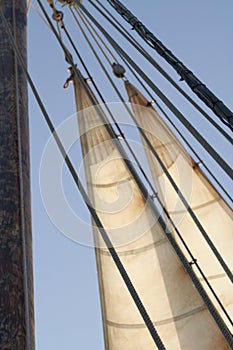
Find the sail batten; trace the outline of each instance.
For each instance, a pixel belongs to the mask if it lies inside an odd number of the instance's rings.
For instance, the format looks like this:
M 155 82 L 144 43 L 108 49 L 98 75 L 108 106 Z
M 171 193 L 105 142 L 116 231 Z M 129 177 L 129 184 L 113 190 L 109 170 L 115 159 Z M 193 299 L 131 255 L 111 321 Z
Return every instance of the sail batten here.
M 93 104 L 78 78 L 74 78 L 79 130 L 83 154 L 83 159 L 89 195 L 101 221 L 105 228 L 133 284 L 161 338 L 167 348 L 177 349 L 185 349 L 191 334 L 196 343 L 189 345 L 189 349 L 211 350 L 217 345 L 219 349 L 229 349 L 221 333 L 192 283 L 168 240 L 162 227 L 152 214 L 134 179 L 129 172 L 113 141 L 107 132 Z M 96 249 L 96 255 L 106 350 L 138 350 L 144 348 L 151 350 L 155 348 L 153 341 L 112 259 L 103 241 L 98 234 L 98 228 L 93 224 L 93 230 Z M 206 328 L 206 323 L 210 339 L 205 340 Z M 182 292 L 184 297 L 179 298 Z

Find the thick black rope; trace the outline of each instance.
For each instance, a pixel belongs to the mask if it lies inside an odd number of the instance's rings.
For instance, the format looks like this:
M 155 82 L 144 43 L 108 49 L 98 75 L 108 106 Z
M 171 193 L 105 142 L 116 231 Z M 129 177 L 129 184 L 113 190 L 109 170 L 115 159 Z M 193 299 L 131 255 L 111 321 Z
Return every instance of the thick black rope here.
M 187 99 L 187 101 L 191 103 L 212 125 L 231 143 L 233 143 L 232 137 L 216 122 L 180 87 L 170 76 L 140 44 L 136 40 L 131 34 L 127 32 L 126 28 L 123 27 L 120 22 L 115 19 L 114 17 L 103 4 L 101 4 L 99 0 L 95 1 L 103 8 L 105 12 L 102 11 L 92 0 L 88 0 L 97 11 L 117 30 L 131 45 L 137 49 L 139 53 L 147 59 L 150 64 L 156 68 L 161 75 L 182 95 Z
M 161 41 L 157 39 L 153 33 L 141 22 L 118 0 L 106 0 L 127 22 L 131 24 L 133 28 L 143 39 L 148 45 L 157 51 L 176 71 L 180 75 L 181 79 L 185 81 L 195 94 L 217 115 L 223 123 L 229 127 L 233 132 L 233 114 L 230 109 L 209 90 L 185 65 L 169 50 L 165 47 Z

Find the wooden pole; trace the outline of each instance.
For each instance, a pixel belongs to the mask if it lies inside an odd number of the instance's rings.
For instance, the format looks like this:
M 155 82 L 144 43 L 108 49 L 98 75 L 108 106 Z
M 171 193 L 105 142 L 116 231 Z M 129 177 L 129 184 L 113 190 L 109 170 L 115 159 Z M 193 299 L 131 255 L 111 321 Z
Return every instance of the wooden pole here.
M 2 20 L 0 20 L 0 350 L 34 350 L 34 325 L 33 292 L 32 245 L 31 230 L 30 178 L 29 157 L 28 103 L 27 83 L 12 48 Z M 25 62 L 27 61 L 26 35 L 26 0 L 1 0 L 0 8 L 10 27 Z

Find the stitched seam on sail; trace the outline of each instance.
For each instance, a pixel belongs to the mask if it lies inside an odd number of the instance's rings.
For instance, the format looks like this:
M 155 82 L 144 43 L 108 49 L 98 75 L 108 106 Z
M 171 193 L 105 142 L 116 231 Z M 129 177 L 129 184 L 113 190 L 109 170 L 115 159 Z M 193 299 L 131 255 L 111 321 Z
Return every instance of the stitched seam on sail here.
M 227 277 L 226 273 L 222 273 L 220 274 L 212 275 L 205 277 L 209 280 L 214 280 L 222 278 Z M 202 281 L 205 279 L 201 278 L 200 277 L 200 281 Z M 232 272 L 233 274 L 233 269 Z
M 217 199 L 213 199 L 213 200 L 207 202 L 196 206 L 191 208 L 193 209 L 191 210 L 197 210 L 202 208 L 209 207 L 207 206 L 213 203 L 217 203 L 218 201 Z M 180 210 L 171 212 L 170 210 L 169 213 L 170 214 L 187 213 L 187 209 L 183 210 Z
M 133 180 L 131 176 L 129 177 L 128 177 L 125 179 L 115 182 L 108 184 L 94 184 L 90 182 L 88 182 L 88 185 L 92 185 L 93 187 L 100 188 L 107 188 L 118 185 L 129 182 L 129 181 Z
M 187 318 L 197 313 L 201 312 L 206 309 L 206 306 L 204 305 L 201 306 L 195 309 L 180 315 L 174 317 L 152 323 L 156 326 L 168 324 L 174 322 L 174 323 L 186 318 Z M 117 328 L 130 329 L 141 329 L 146 328 L 144 324 L 123 324 L 117 323 L 107 320 L 107 325 L 113 327 Z
M 158 246 L 163 245 L 161 244 L 167 243 L 167 239 L 165 238 L 162 239 L 145 247 L 130 250 L 121 252 L 118 251 L 118 255 L 121 256 L 123 256 L 135 254 L 140 254 L 146 251 L 151 250 Z M 99 249 L 101 254 L 101 255 L 105 255 L 110 256 L 109 252 L 101 249 Z

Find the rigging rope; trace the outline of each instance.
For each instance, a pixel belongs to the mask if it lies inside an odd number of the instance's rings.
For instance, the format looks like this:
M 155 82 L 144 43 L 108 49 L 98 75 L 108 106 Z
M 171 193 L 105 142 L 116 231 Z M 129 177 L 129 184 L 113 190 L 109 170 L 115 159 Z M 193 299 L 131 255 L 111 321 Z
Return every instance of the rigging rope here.
M 139 126 L 133 114 L 128 109 L 126 103 L 125 105 L 126 109 L 134 122 L 143 138 L 151 151 L 153 155 L 164 172 L 169 181 L 181 200 L 188 212 L 194 222 L 207 243 L 219 262 L 223 269 L 226 273 L 229 279 L 233 282 L 233 275 L 232 273 L 219 252 L 218 251 L 207 233 L 203 227 L 195 214 L 178 187 L 171 176 L 166 167 L 163 163 L 144 132 Z M 86 9 L 81 3 L 80 6 L 85 13 L 89 18 L 98 28 L 105 36 L 109 42 L 122 52 L 129 62 L 131 62 L 132 66 L 133 62 L 129 57 L 109 35 L 105 30 L 95 19 Z M 139 67 L 136 66 L 139 71 L 145 76 L 145 74 L 141 71 Z M 119 97 L 122 98 L 121 94 Z
M 93 34 L 94 33 L 99 40 L 100 42 L 103 46 L 108 52 L 112 57 L 114 62 L 118 63 L 118 60 L 111 50 L 110 50 L 108 46 L 101 37 L 95 29 L 91 23 L 86 17 L 83 16 L 79 8 L 76 9 L 83 23 L 85 23 L 85 20 L 88 24 L 89 25 L 85 24 L 85 26 L 86 28 L 92 37 L 95 41 L 96 44 L 99 48 L 103 54 L 110 65 L 112 65 L 112 63 L 107 57 L 99 43 L 98 40 L 96 40 Z M 72 7 L 70 7 L 70 11 L 71 11 L 75 20 L 74 12 L 72 11 Z M 91 31 L 92 29 L 93 33 Z
M 47 22 L 36 7 L 31 1 L 31 5 L 30 6 L 35 12 L 38 16 L 44 23 L 49 29 L 51 29 Z
M 81 20 L 87 30 L 93 39 L 94 39 L 95 43 L 100 50 L 103 55 L 111 67 L 112 65 L 112 63 L 99 43 L 94 37 L 92 33 L 91 32 L 90 27 L 85 23 L 85 19 L 82 16 L 81 12 L 77 9 L 77 13 L 78 13 Z M 94 48 L 89 40 L 77 19 L 73 11 L 72 12 L 72 8 L 70 8 L 70 10 L 80 30 L 88 43 L 91 48 L 92 46 L 92 51 L 94 54 L 96 58 L 98 58 L 98 54 L 94 50 Z M 117 62 L 117 61 L 114 55 L 114 61 Z M 99 60 L 99 64 L 101 61 L 102 60 Z M 104 42 L 106 48 L 107 47 L 105 43 Z
M 147 59 L 149 63 L 153 65 L 164 78 L 180 93 L 212 124 L 230 143 L 233 143 L 232 137 L 217 123 L 192 99 L 165 71 L 154 59 L 135 39 L 121 24 L 118 20 L 114 18 L 114 17 L 99 0 L 96 0 L 99 5 L 106 11 L 107 15 L 95 4 L 94 4 L 92 0 L 88 0 L 92 5 L 111 25 L 134 47 Z
M 222 122 L 226 125 L 233 131 L 233 114 L 224 103 L 217 98 L 186 66 L 169 50 L 163 45 L 161 41 L 156 38 L 153 33 L 149 31 L 147 27 L 141 22 L 118 0 L 107 0 L 110 5 L 129 23 L 130 23 L 135 30 L 143 39 L 148 45 L 157 51 L 176 71 L 198 97 L 219 117 Z

